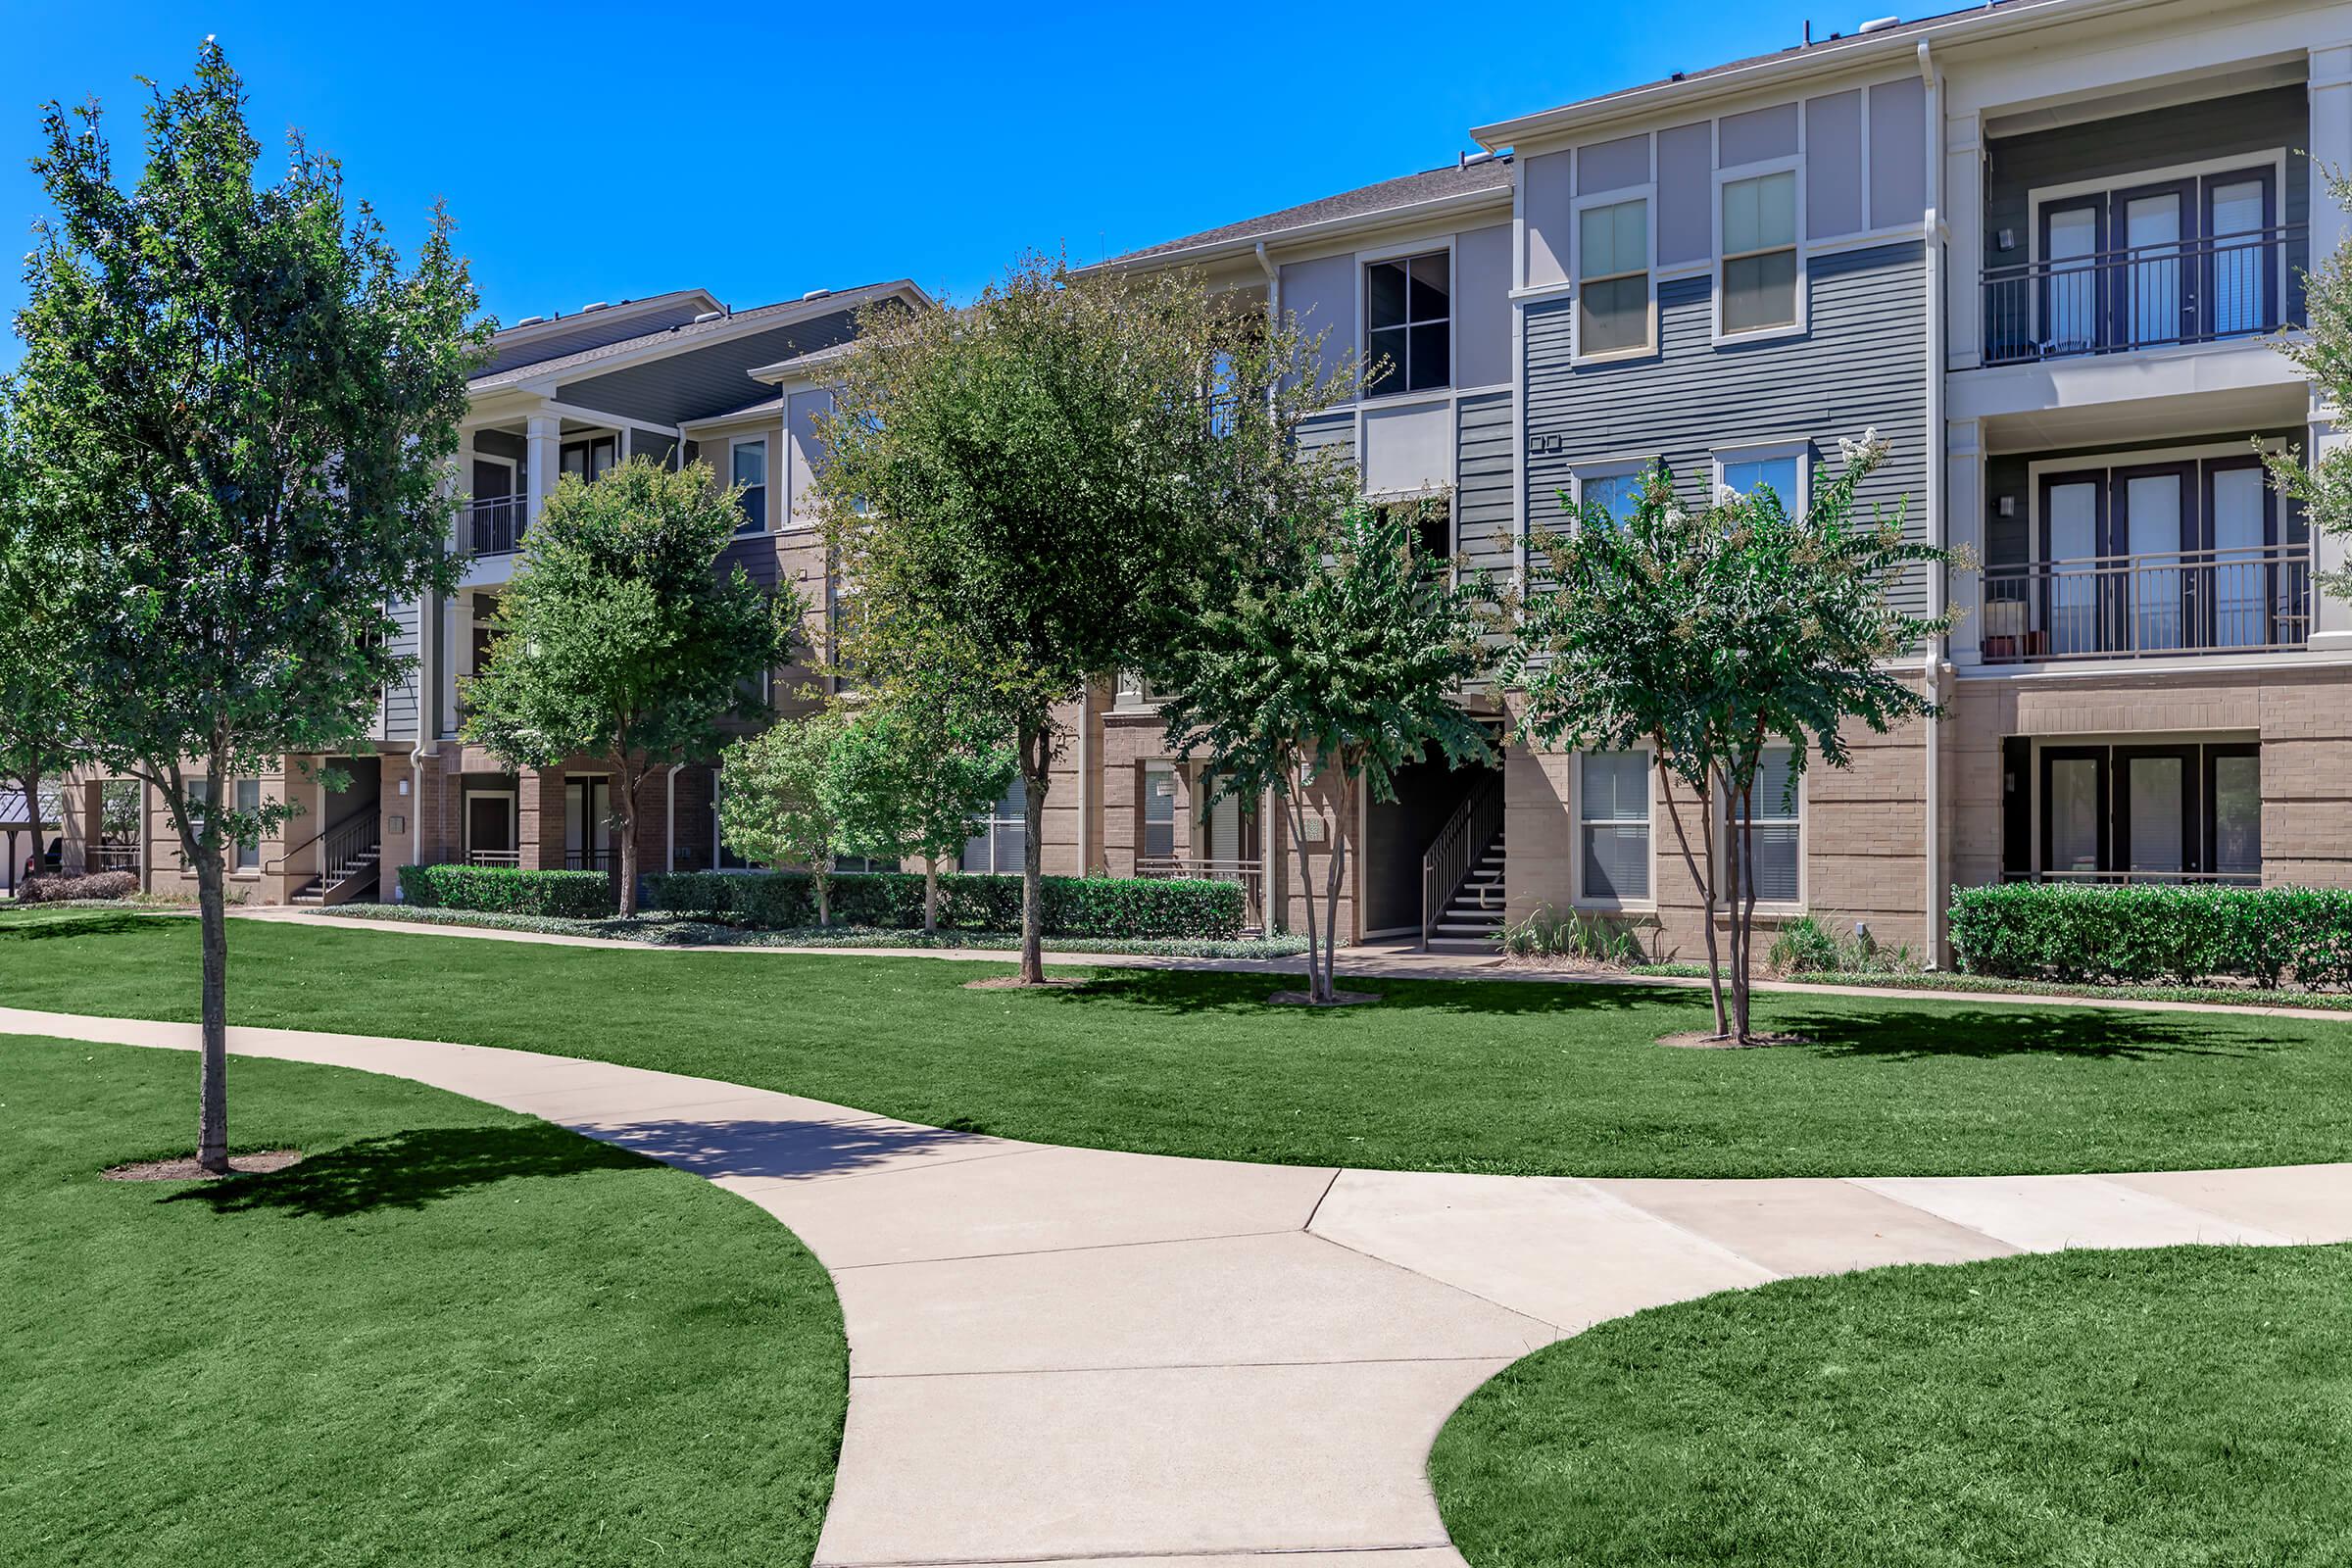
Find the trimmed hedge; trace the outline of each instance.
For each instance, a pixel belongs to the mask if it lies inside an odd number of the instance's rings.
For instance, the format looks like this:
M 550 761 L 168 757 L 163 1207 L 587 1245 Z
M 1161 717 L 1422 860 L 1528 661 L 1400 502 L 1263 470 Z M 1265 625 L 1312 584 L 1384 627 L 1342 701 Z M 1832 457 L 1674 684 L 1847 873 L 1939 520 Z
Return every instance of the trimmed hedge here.
M 1243 888 L 1236 883 L 1208 880 L 1044 877 L 1041 911 L 1045 936 L 1120 939 L 1230 939 L 1239 933 L 1247 910 Z M 647 877 L 648 906 L 765 929 L 794 929 L 816 924 L 813 879 L 807 872 L 702 872 L 655 873 Z M 923 924 L 924 879 L 918 873 L 837 873 L 831 880 L 829 911 L 833 921 L 848 925 L 910 930 Z M 945 928 L 981 931 L 1018 931 L 1023 894 L 1019 875 L 941 873 L 938 922 Z
M 79 876 L 46 873 L 25 880 L 17 889 L 16 900 L 26 905 L 69 901 L 115 901 L 127 898 L 138 889 L 137 876 L 126 871 L 102 871 Z
M 398 868 L 402 901 L 419 906 L 585 919 L 609 916 L 615 907 L 612 879 L 606 872 L 586 870 L 532 870 L 454 864 L 407 864 Z
M 2183 986 L 2205 978 L 2230 978 L 2272 989 L 2289 981 L 2310 991 L 2352 987 L 2352 891 L 2290 887 L 2247 888 L 2147 884 L 2110 885 L 2019 883 L 1953 890 L 1949 930 L 1963 971 L 1976 974 L 2082 983 L 2139 984 L 2164 981 Z

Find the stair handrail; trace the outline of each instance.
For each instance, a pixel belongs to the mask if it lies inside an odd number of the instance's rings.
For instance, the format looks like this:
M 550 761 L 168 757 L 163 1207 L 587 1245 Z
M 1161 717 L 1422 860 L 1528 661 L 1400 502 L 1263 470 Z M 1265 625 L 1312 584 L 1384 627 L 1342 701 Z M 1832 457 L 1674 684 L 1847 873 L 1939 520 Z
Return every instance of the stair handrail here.
M 380 813 L 371 806 L 289 848 L 265 867 L 265 874 L 281 874 L 291 859 L 315 844 L 322 844 L 318 877 L 322 889 L 330 890 L 349 878 L 357 864 L 368 855 L 380 850 Z
M 1466 881 L 1471 868 L 1500 829 L 1503 815 L 1503 794 L 1499 777 L 1484 781 L 1463 800 L 1433 840 L 1423 856 L 1423 907 L 1420 948 L 1425 952 L 1447 905 Z

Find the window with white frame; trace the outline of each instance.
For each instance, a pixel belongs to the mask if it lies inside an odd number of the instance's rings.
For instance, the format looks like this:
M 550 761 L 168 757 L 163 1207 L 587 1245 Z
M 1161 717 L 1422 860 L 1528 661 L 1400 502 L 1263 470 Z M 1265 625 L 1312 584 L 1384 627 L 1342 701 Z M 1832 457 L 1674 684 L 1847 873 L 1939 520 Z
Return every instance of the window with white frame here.
M 1579 757 L 1577 786 L 1580 846 L 1580 893 L 1583 903 L 1612 905 L 1645 902 L 1651 897 L 1650 780 L 1647 751 L 1585 755 Z
M 1147 858 L 1164 860 L 1173 858 L 1177 854 L 1176 774 L 1172 764 L 1161 762 L 1146 762 L 1143 772 L 1144 799 L 1142 855 Z
M 1578 214 L 1577 355 L 1583 357 L 1642 350 L 1652 347 L 1649 263 L 1648 199 L 1642 197 L 1585 207 Z
M 738 505 L 744 514 L 736 532 L 746 534 L 765 531 L 767 524 L 768 444 L 764 436 L 735 438 L 730 444 L 730 484 L 739 488 Z
M 1757 902 L 1769 905 L 1795 905 L 1801 901 L 1801 781 L 1792 771 L 1793 753 L 1788 747 L 1771 747 L 1764 750 L 1745 809 L 1735 799 L 1729 812 L 1733 853 L 1741 857 L 1743 889 L 1752 885 Z
M 1611 522 L 1622 524 L 1632 516 L 1639 502 L 1644 475 L 1650 465 L 1626 463 L 1578 466 L 1573 472 L 1580 515 L 1596 507 Z
M 1720 188 L 1721 226 L 1719 330 L 1726 335 L 1794 326 L 1798 321 L 1798 257 L 1796 227 L 1796 174 L 1790 169 L 1724 182 Z
M 1016 774 L 1004 795 L 986 814 L 972 818 L 972 831 L 958 858 L 958 868 L 967 872 L 1016 874 L 1024 871 L 1024 855 L 1027 836 L 1025 808 L 1026 780 Z
M 1800 444 L 1724 452 L 1716 456 L 1718 487 L 1742 497 L 1751 496 L 1767 488 L 1779 498 L 1785 511 L 1800 514 L 1808 504 L 1805 447 Z
M 1386 361 L 1389 368 L 1369 389 L 1375 396 L 1446 388 L 1450 382 L 1450 252 L 1439 250 L 1406 257 L 1388 258 L 1367 263 L 1364 270 L 1364 303 L 1367 362 Z
M 256 779 L 241 779 L 234 782 L 234 809 L 243 817 L 249 819 L 257 815 L 261 808 L 261 784 Z M 248 829 L 256 834 L 250 838 L 240 838 L 234 847 L 233 867 L 240 871 L 251 871 L 260 869 L 261 859 L 258 830 Z

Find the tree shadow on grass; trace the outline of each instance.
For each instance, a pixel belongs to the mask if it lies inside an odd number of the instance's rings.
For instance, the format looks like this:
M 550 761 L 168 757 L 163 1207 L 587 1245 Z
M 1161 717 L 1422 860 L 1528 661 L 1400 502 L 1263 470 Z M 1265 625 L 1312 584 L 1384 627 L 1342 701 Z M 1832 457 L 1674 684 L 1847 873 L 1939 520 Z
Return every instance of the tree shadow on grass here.
M 308 1157 L 281 1171 L 223 1179 L 174 1193 L 162 1201 L 201 1203 L 220 1213 L 273 1212 L 313 1218 L 341 1218 L 389 1209 L 415 1209 L 472 1189 L 515 1177 L 559 1177 L 603 1170 L 647 1168 L 653 1163 L 639 1154 L 546 1124 L 416 1129 L 354 1142 Z
M 26 941 L 65 937 L 108 937 L 152 930 L 158 917 L 155 913 L 103 911 L 61 912 L 45 919 L 27 915 L 0 923 L 0 941 Z
M 1290 1018 L 1367 1021 L 1403 1012 L 1499 1016 L 1706 1007 L 1706 993 L 1671 988 L 1557 981 L 1498 979 L 1440 980 L 1406 978 L 1343 967 L 1335 982 L 1342 990 L 1369 990 L 1381 997 L 1378 1004 L 1348 1008 L 1270 1007 L 1267 1000 L 1275 991 L 1298 986 L 1297 974 L 1277 971 L 1250 974 L 1168 969 L 1124 969 L 1102 972 L 1083 986 L 1045 993 L 1063 1004 L 1081 1006 L 1114 1004 L 1130 1008 L 1179 1014 L 1276 1012 Z
M 1939 1058 L 1994 1059 L 2034 1055 L 2137 1062 L 2183 1056 L 2257 1059 L 2303 1043 L 2282 1036 L 2238 1033 L 2217 1038 L 2210 1023 L 2191 1014 L 2033 1006 L 1928 1011 L 1882 1004 L 1833 1011 L 1775 1006 L 1770 1013 L 1769 1027 L 1802 1036 L 1816 1044 L 1804 1049 L 1821 1057 L 1900 1062 Z

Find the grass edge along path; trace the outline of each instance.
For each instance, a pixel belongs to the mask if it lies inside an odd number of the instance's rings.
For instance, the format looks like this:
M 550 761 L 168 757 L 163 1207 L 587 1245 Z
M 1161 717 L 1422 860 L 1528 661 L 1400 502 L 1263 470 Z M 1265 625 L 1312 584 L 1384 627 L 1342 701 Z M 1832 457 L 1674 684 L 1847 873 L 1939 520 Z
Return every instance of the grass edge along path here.
M 1787 1281 L 1652 1309 L 1600 1325 L 1523 1359 L 1481 1388 L 1451 1415 L 1432 1450 L 1430 1474 L 1448 1532 L 1473 1568 L 1693 1568 L 1709 1564 L 1802 1563 L 1818 1568 L 1948 1568 L 1952 1565 L 2335 1565 L 2352 1557 L 2352 1246 L 2073 1251 Z
M 0 1182 L 9 1214 L 0 1258 L 0 1341 L 12 1371 L 0 1384 L 0 1506 L 12 1560 L 99 1565 L 215 1562 L 707 1564 L 809 1562 L 833 1484 L 847 1395 L 847 1347 L 829 1276 L 788 1231 L 760 1209 L 691 1175 L 538 1121 L 407 1081 L 344 1068 L 240 1057 L 232 1066 L 232 1136 L 237 1152 L 292 1145 L 309 1156 L 289 1171 L 214 1183 L 102 1181 L 102 1167 L 184 1152 L 193 1121 L 194 1063 L 180 1051 L 0 1036 Z

